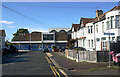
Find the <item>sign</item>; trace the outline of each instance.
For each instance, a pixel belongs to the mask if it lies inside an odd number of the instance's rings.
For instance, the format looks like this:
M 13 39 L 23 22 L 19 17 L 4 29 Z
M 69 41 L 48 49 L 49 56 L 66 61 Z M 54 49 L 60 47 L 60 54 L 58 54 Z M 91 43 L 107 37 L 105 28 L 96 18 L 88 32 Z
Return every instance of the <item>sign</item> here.
M 113 33 L 104 33 L 104 35 L 108 35 L 109 37 L 109 67 L 111 67 L 111 58 L 110 51 L 111 53 L 110 46 L 110 35 L 116 35 Z
M 115 33 L 104 33 L 104 35 L 115 35 Z

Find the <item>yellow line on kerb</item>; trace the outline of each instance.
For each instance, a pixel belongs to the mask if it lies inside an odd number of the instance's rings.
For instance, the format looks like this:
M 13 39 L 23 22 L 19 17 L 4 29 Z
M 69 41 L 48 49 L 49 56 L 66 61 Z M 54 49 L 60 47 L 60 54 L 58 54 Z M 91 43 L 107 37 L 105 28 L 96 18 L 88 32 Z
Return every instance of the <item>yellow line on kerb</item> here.
M 46 59 L 48 63 L 50 63 L 52 62 L 48 59 L 49 58 L 45 56 Z
M 55 76 L 55 77 L 57 77 L 57 75 L 60 77 L 61 77 L 60 74 L 57 71 L 54 66 L 52 66 L 50 65 L 50 67 Z M 48 63 L 53 63 L 48 58 L 46 55 L 45 57 Z M 56 75 L 56 74 L 58 74 Z
M 51 69 L 53 72 L 55 76 L 56 77 L 57 77 L 56 74 L 53 69 L 51 65 L 50 64 Z
M 54 66 L 53 67 L 53 68 L 59 77 L 62 77 L 60 75 L 56 70 Z

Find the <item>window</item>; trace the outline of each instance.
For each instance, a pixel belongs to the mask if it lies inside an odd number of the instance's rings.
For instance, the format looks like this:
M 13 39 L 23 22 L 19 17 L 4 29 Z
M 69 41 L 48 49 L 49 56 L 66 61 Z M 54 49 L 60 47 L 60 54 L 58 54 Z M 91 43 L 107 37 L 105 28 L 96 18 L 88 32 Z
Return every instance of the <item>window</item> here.
M 107 25 L 107 30 L 111 29 L 110 28 L 109 23 L 109 18 L 108 16 Z
M 93 40 L 91 40 L 91 46 L 93 49 Z
M 93 26 L 91 26 L 91 33 L 93 33 Z
M 108 18 L 108 22 L 109 30 L 111 27 L 111 21 L 109 17 Z
M 102 37 L 102 40 L 106 40 L 106 37 Z
M 117 14 L 115 24 L 115 28 L 118 28 L 120 25 L 119 26 L 120 23 L 119 18 L 120 20 L 120 16 L 118 15 Z
M 96 39 L 98 43 L 100 40 L 99 38 Z
M 98 34 L 98 25 L 96 25 L 96 31 Z
M 83 34 L 82 32 L 83 36 L 84 36 L 84 28 L 82 29 L 83 31 L 82 30 Z
M 88 33 L 90 33 L 90 27 L 88 25 Z
M 120 36 L 118 36 L 117 39 L 117 41 L 120 41 Z
M 107 30 L 109 30 L 109 22 L 107 20 L 106 24 L 107 26 Z
M 90 49 L 90 40 L 88 40 L 89 46 Z
M 115 38 L 116 37 L 112 37 L 112 42 Z
M 111 30 L 113 28 L 113 24 L 114 16 L 112 16 L 111 19 Z
M 106 42 L 103 42 L 103 47 L 106 47 Z M 104 48 L 103 50 L 105 50 Z
M 102 31 L 104 34 L 104 22 L 102 22 Z
M 53 40 L 53 34 L 43 34 L 43 40 Z
M 43 40 L 47 40 L 47 35 L 45 34 L 43 34 Z

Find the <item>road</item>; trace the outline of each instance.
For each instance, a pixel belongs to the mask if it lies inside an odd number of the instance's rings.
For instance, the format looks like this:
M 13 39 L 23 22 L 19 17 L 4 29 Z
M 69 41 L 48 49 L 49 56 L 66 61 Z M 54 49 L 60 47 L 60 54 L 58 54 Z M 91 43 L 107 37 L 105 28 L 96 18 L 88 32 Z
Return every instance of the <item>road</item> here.
M 21 75 L 27 77 L 25 76 L 30 76 L 28 77 L 32 76 L 34 77 L 34 75 L 40 77 L 40 76 L 44 76 L 49 77 L 49 76 L 56 77 L 63 77 L 63 75 L 58 71 L 60 70 L 57 70 L 53 64 L 49 59 L 46 54 L 47 53 L 44 53 L 40 51 L 29 51 L 31 52 L 22 53 L 18 53 L 15 55 L 14 55 L 10 58 L 5 58 L 5 60 L 3 56 L 2 67 L 2 76 L 5 77 L 5 76 L 7 77 L 12 75 L 16 77 Z

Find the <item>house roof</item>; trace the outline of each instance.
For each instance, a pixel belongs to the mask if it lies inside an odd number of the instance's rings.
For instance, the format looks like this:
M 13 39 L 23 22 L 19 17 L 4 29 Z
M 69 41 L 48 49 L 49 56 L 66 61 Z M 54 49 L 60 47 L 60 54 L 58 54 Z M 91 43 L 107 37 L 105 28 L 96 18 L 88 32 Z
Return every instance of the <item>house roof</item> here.
M 71 30 L 70 28 L 49 28 L 49 32 L 53 31 L 54 29 L 56 32 L 60 32 L 61 30 L 65 30 L 63 31 L 67 32 Z
M 81 24 L 72 24 L 72 28 L 74 28 L 74 31 L 77 31 L 80 25 Z
M 116 10 L 120 10 L 120 4 L 119 6 L 115 6 L 112 10 L 112 11 Z
M 0 30 L 0 36 L 6 36 L 5 31 L 6 30 Z
M 105 19 L 105 14 L 111 11 L 118 10 L 120 10 L 120 5 L 118 6 L 113 7 L 111 10 L 110 10 L 104 13 L 97 17 L 96 17 L 89 22 L 97 23 L 97 22 Z M 99 19 L 98 20 L 98 18 L 99 18 Z
M 85 27 L 85 24 L 94 19 L 92 18 L 81 18 L 81 22 L 82 20 Z

